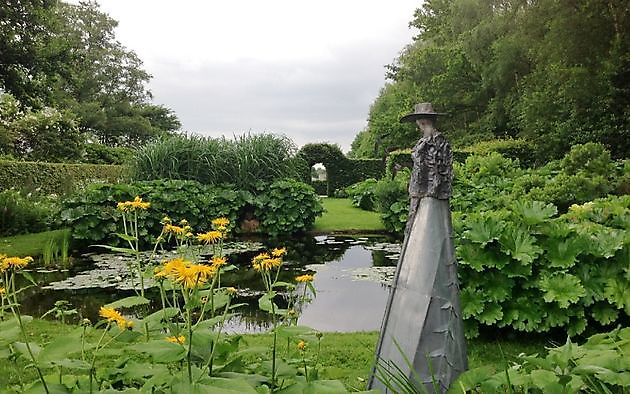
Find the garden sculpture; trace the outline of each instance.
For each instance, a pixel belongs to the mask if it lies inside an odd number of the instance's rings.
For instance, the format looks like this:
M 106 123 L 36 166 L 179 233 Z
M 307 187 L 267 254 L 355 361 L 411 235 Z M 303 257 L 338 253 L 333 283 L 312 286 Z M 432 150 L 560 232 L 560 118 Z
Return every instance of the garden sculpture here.
M 452 153 L 446 138 L 435 129 L 435 122 L 440 113 L 435 112 L 430 103 L 416 104 L 414 112 L 401 118 L 401 122 L 415 122 L 424 134 L 412 150 L 413 168 L 409 188 L 411 202 L 403 246 L 384 316 L 377 348 L 377 361 L 368 386 L 388 393 L 397 391 L 391 380 L 387 383 L 388 377 L 401 375 L 419 389 L 431 392 L 445 392 L 453 381 L 467 368 L 466 346 L 464 337 L 457 276 L 457 266 L 454 255 L 451 218 L 449 203 L 452 183 Z

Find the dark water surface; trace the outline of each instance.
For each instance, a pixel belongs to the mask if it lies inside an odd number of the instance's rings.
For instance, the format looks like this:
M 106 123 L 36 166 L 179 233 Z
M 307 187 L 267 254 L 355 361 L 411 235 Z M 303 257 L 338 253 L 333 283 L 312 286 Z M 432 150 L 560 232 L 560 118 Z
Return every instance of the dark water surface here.
M 257 300 L 262 295 L 263 287 L 258 274 L 250 268 L 251 258 L 260 251 L 279 246 L 287 246 L 288 252 L 279 280 L 292 281 L 295 276 L 313 272 L 315 276 L 314 285 L 318 296 L 303 308 L 300 323 L 323 331 L 335 331 L 346 332 L 379 329 L 389 290 L 388 284 L 393 276 L 399 252 L 400 245 L 384 237 L 317 236 L 270 243 L 263 240 L 257 243 L 248 243 L 245 248 L 239 242 L 228 260 L 239 268 L 222 276 L 222 286 L 235 286 L 239 292 L 235 302 L 249 304 L 238 310 L 239 314 L 228 323 L 227 330 L 234 332 L 260 332 L 270 327 L 269 315 L 257 309 Z M 103 305 L 134 294 L 126 278 L 126 263 L 117 255 L 90 255 L 68 271 L 32 272 L 40 286 L 28 289 L 22 298 L 22 312 L 34 316 L 41 316 L 59 300 L 68 300 L 79 312 L 79 318 L 86 317 L 94 321 L 98 320 L 98 309 Z M 152 302 L 142 314 L 158 308 L 159 293 L 155 287 L 146 293 Z M 283 301 L 280 297 L 275 301 L 282 307 Z

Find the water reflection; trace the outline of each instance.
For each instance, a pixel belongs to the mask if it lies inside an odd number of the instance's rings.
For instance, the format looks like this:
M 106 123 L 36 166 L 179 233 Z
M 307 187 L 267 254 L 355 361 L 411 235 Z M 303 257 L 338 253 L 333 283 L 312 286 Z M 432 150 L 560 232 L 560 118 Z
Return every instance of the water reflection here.
M 289 252 L 285 259 L 286 263 L 279 280 L 292 281 L 294 277 L 306 273 L 315 273 L 314 285 L 317 290 L 317 297 L 309 304 L 304 307 L 300 323 L 324 331 L 355 331 L 379 329 L 389 290 L 387 284 L 393 276 L 400 246 L 383 237 L 360 237 L 318 236 L 279 241 L 261 241 L 263 248 L 286 246 Z M 29 289 L 21 301 L 24 313 L 39 317 L 52 307 L 57 300 L 66 299 L 79 310 L 80 318 L 86 317 L 94 321 L 98 319 L 97 313 L 100 306 L 133 294 L 130 290 L 123 290 L 109 280 L 107 288 L 77 280 L 78 276 L 103 279 L 104 275 L 124 276 L 125 263 L 119 264 L 117 269 L 108 263 L 106 269 L 99 271 L 97 262 L 105 259 L 101 256 L 93 262 L 64 273 L 37 274 L 36 278 L 40 286 Z M 244 250 L 230 256 L 230 261 L 240 268 L 222 276 L 222 285 L 236 287 L 240 294 L 235 302 L 248 304 L 229 322 L 227 330 L 233 332 L 259 332 L 269 328 L 268 315 L 258 310 L 257 301 L 263 290 L 259 275 L 249 268 L 249 263 L 258 250 Z M 136 312 L 142 314 L 158 308 L 159 293 L 154 289 L 146 294 L 154 301 L 143 311 Z M 81 288 L 64 288 L 59 284 L 66 284 L 80 282 Z M 277 302 L 282 308 L 283 300 L 278 298 Z

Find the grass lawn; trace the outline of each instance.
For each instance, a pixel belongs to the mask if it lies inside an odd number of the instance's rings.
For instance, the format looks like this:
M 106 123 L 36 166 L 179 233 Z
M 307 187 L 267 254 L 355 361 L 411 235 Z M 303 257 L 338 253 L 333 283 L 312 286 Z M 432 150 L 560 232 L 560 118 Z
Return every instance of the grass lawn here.
M 324 333 L 321 342 L 321 350 L 319 355 L 320 379 L 337 379 L 343 382 L 348 389 L 361 390 L 365 388 L 371 369 L 378 332 L 356 332 L 354 333 Z M 503 370 L 506 362 L 516 361 L 519 353 L 545 353 L 544 347 L 550 345 L 540 336 L 528 339 L 518 338 L 500 338 L 500 344 L 497 338 L 489 339 L 476 339 L 468 341 L 468 353 L 469 367 L 473 368 L 485 365 L 491 366 L 497 371 Z M 77 326 L 62 326 L 60 323 L 35 319 L 26 328 L 30 339 L 41 345 L 51 340 L 54 336 L 67 332 Z M 27 363 L 22 359 L 18 363 L 0 362 L 0 392 L 4 392 L 7 386 L 18 383 L 18 375 L 26 376 L 29 381 L 37 379 L 33 368 L 25 368 Z M 253 335 L 244 335 L 244 347 L 264 347 L 269 349 L 273 338 L 268 334 L 257 334 Z M 308 343 L 306 357 L 315 359 L 317 351 L 317 343 Z M 106 364 L 114 362 L 120 355 L 114 352 L 101 361 Z M 279 341 L 279 355 L 284 357 L 287 347 L 287 342 Z M 293 352 L 296 341 L 288 344 Z M 252 355 L 250 362 L 257 362 Z
M 10 256 L 18 256 L 22 257 L 27 256 L 37 257 L 42 255 L 46 244 L 50 242 L 50 240 L 54 239 L 60 242 L 67 230 L 61 229 L 37 233 L 18 235 L 4 238 L 0 238 L 0 253 Z
M 360 231 L 364 232 L 375 231 L 384 231 L 385 229 L 380 219 L 380 215 L 376 212 L 366 211 L 353 206 L 350 199 L 344 199 L 325 197 L 321 199 L 325 210 L 324 214 L 316 219 L 313 231 L 320 232 L 355 232 Z

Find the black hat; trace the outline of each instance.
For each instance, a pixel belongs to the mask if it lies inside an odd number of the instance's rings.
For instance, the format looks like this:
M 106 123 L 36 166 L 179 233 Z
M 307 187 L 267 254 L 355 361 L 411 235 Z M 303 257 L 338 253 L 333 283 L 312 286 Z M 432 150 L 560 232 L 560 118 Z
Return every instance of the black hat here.
M 406 115 L 400 118 L 400 122 L 412 122 L 416 120 L 421 118 L 434 117 L 440 115 L 447 115 L 444 113 L 439 113 L 434 111 L 431 103 L 420 103 L 415 105 L 414 112 Z

